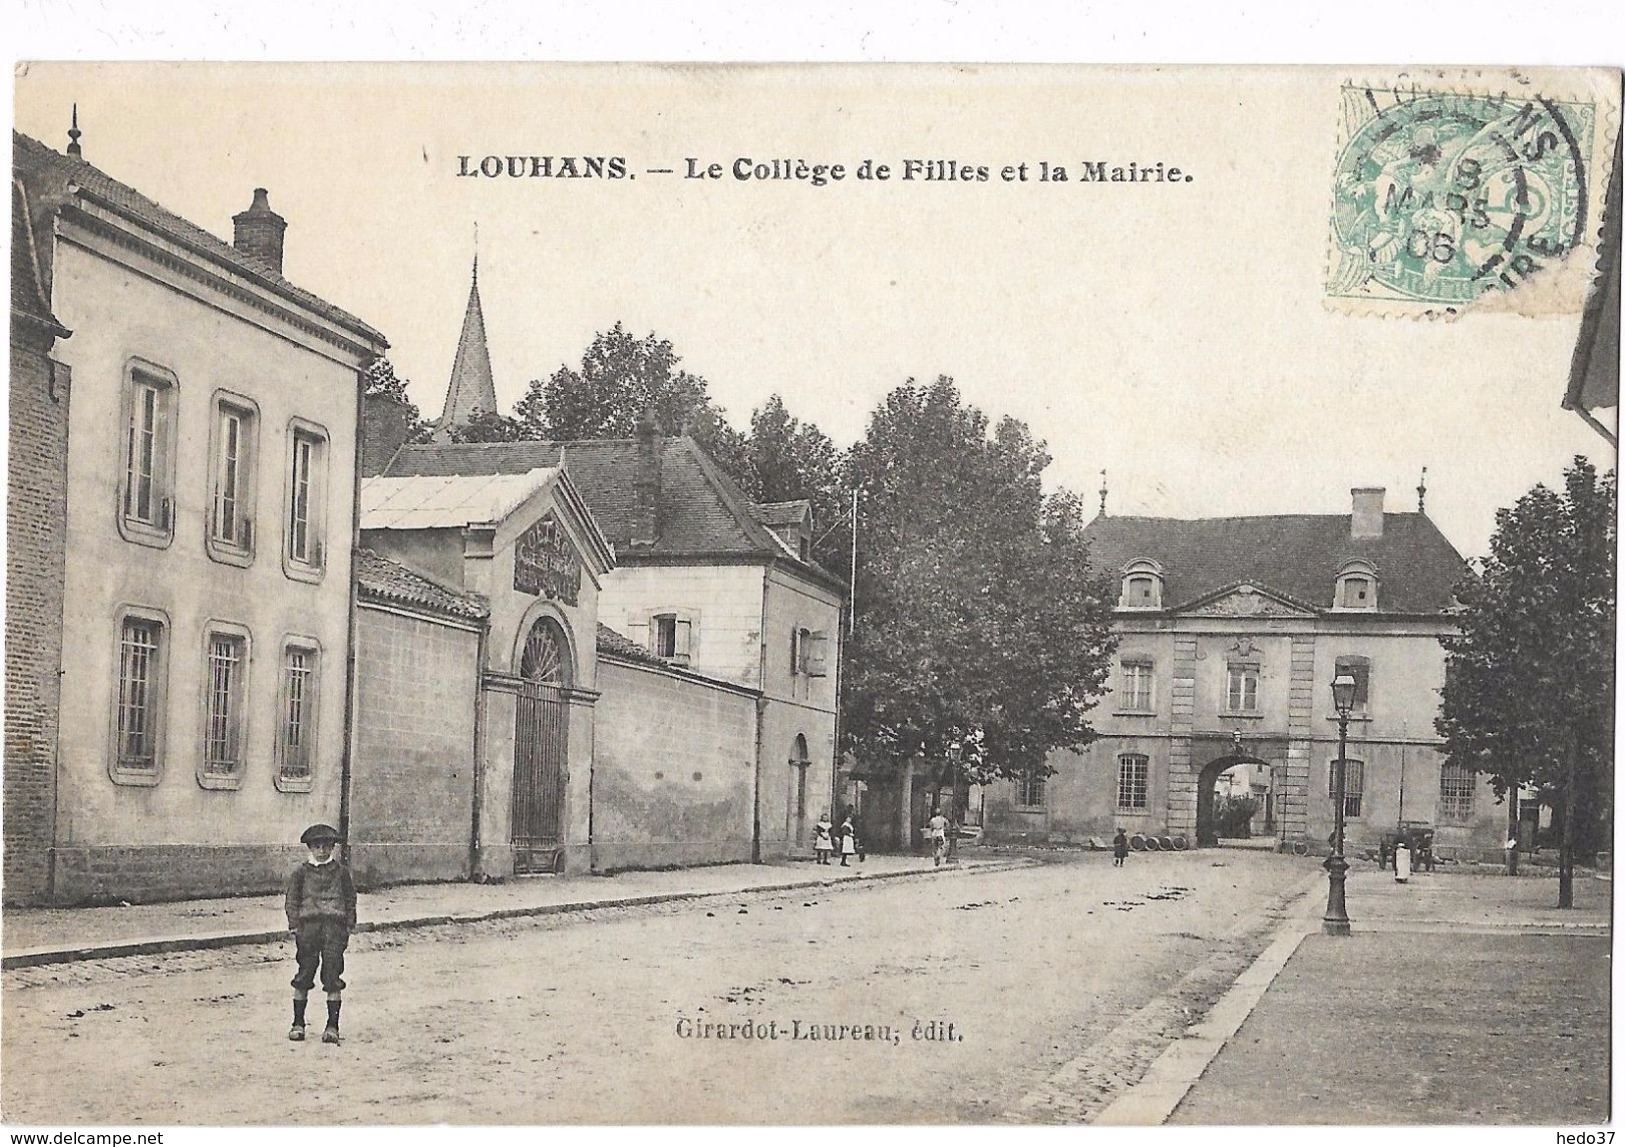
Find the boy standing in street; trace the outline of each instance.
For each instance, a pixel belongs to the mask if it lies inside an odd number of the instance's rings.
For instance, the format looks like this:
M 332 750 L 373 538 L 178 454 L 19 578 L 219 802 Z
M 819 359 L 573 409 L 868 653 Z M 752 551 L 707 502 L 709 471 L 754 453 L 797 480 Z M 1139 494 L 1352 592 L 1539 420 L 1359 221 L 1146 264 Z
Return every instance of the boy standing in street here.
M 297 1042 L 305 1039 L 305 1010 L 320 965 L 322 988 L 327 998 L 327 1023 L 322 1038 L 323 1043 L 338 1044 L 345 948 L 356 921 L 356 893 L 350 869 L 334 854 L 341 835 L 329 824 L 316 824 L 307 829 L 300 838 L 310 855 L 289 877 L 285 902 L 288 925 L 296 946 L 297 973 L 291 983 L 294 990 L 293 1023 L 287 1038 Z

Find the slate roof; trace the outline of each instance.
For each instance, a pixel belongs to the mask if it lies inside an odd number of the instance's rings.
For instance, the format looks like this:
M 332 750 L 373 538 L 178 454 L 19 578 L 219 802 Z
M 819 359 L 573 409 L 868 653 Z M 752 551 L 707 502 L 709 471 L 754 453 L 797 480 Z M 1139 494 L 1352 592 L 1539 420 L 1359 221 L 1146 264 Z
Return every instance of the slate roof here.
M 361 529 L 404 529 L 458 528 L 468 525 L 500 521 L 548 482 L 558 472 L 556 468 L 540 467 L 516 474 L 427 476 L 375 476 L 364 480 L 360 492 Z
M 758 521 L 769 526 L 800 524 L 811 511 L 810 500 L 802 499 L 783 502 L 765 503 L 756 503 L 751 507 Z
M 24 134 L 14 131 L 14 174 L 25 182 L 36 202 L 57 202 L 76 188 L 78 194 L 153 231 L 200 256 L 252 280 L 382 349 L 389 345 L 383 335 L 365 322 L 310 292 L 294 285 L 263 261 L 242 252 L 78 157 L 65 155 Z
M 460 334 L 443 411 L 437 425 L 437 433 L 449 438 L 451 428 L 469 421 L 478 410 L 493 414 L 498 411 L 494 382 L 478 285 L 476 256 L 463 327 Z
M 633 484 L 640 463 L 637 439 L 587 440 L 567 442 L 434 443 L 404 445 L 383 471 L 388 477 L 466 475 L 518 473 L 562 463 L 607 538 L 615 547 L 618 564 L 700 557 L 772 558 L 790 561 L 840 588 L 841 581 L 811 562 L 801 562 L 757 517 L 752 503 L 690 437 L 660 437 L 661 479 L 657 505 L 659 535 L 653 545 L 631 547 L 630 540 L 637 495 Z
M 362 598 L 413 606 L 451 617 L 474 620 L 484 620 L 489 614 L 488 604 L 481 595 L 455 590 L 441 585 L 369 549 L 361 548 L 356 551 L 356 571 L 357 587 Z
M 1163 568 L 1163 606 L 1170 611 L 1236 583 L 1248 583 L 1324 610 L 1331 607 L 1337 574 L 1345 562 L 1357 558 L 1370 562 L 1378 574 L 1378 613 L 1425 614 L 1448 609 L 1456 586 L 1469 570 L 1458 551 L 1423 513 L 1385 513 L 1382 537 L 1366 539 L 1350 538 L 1351 515 L 1288 515 L 1197 519 L 1099 516 L 1084 529 L 1096 567 L 1114 576 L 1133 560 L 1152 559 Z

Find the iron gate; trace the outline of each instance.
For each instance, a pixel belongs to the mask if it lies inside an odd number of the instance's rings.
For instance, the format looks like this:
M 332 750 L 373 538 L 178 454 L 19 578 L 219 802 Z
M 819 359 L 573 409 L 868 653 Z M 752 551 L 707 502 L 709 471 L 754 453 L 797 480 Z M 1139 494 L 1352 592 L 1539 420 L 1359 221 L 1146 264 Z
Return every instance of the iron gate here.
M 512 830 L 516 873 L 556 872 L 561 854 L 561 828 L 565 782 L 567 774 L 568 708 L 559 687 L 525 680 L 517 693 Z

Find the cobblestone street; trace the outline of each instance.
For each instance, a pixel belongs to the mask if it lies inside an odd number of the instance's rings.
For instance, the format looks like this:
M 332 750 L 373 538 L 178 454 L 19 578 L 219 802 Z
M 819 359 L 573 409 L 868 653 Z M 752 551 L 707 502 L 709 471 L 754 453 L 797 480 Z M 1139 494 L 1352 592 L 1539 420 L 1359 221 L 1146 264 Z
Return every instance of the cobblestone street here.
M 11 971 L 5 975 L 4 1116 L 9 1123 L 372 1123 L 1081 1121 L 1111 1102 L 1264 946 L 1284 900 L 1319 871 L 1314 862 L 1259 853 L 1210 852 L 1136 856 L 1120 871 L 1103 855 L 1061 854 L 1057 862 L 1013 871 L 912 877 L 879 884 L 731 896 L 559 916 L 358 935 L 352 945 L 342 1047 L 285 1041 L 292 954 L 285 944 L 103 960 Z M 297 1106 L 288 1101 L 290 1071 L 305 1079 Z

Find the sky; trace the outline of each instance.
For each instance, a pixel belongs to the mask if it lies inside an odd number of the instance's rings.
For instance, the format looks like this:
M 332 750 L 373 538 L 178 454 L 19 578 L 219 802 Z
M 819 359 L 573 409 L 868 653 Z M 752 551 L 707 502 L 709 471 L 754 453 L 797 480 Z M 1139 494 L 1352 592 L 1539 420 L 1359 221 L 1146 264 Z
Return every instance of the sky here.
M 1350 487 L 1385 486 L 1388 509 L 1415 510 L 1421 469 L 1427 466 L 1427 511 L 1466 556 L 1485 552 L 1496 510 L 1582 453 L 1608 467 L 1612 450 L 1575 415 L 1560 408 L 1579 317 L 1473 313 L 1448 323 L 1341 313 L 1324 299 L 1339 88 L 1349 69 L 629 66 L 33 63 L 17 69 L 14 124 L 59 149 L 77 102 L 85 159 L 223 238 L 258 185 L 287 221 L 286 276 L 381 328 L 420 408 L 438 415 L 460 330 L 478 228 L 480 285 L 500 404 L 512 406 L 531 380 L 578 361 L 595 333 L 617 323 L 669 339 L 738 427 L 773 393 L 844 446 L 862 434 L 868 414 L 892 386 L 947 374 L 986 413 L 1025 420 L 1054 456 L 1046 480 L 1097 501 L 1105 469 L 1109 513 L 1184 516 L 1348 512 Z M 460 176 L 487 156 L 622 156 L 633 179 Z M 1082 161 L 1177 166 L 1192 179 L 1115 185 L 1076 182 Z M 734 179 L 738 159 L 845 165 L 842 181 Z M 901 179 L 907 159 L 989 169 L 987 181 Z M 889 181 L 855 177 L 865 158 L 893 169 Z M 722 179 L 686 178 L 689 162 L 722 165 Z M 1038 181 L 1041 162 L 1069 168 L 1067 184 Z M 1028 180 L 1000 178 L 1024 163 Z

